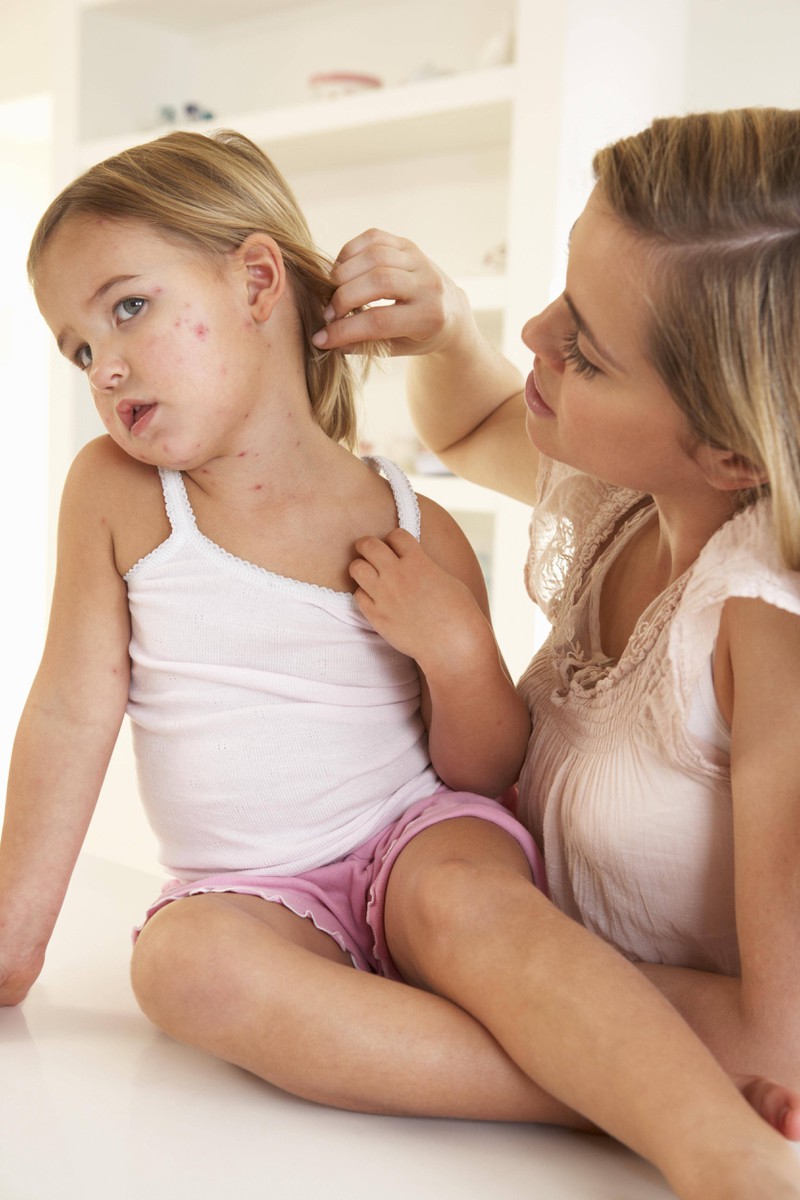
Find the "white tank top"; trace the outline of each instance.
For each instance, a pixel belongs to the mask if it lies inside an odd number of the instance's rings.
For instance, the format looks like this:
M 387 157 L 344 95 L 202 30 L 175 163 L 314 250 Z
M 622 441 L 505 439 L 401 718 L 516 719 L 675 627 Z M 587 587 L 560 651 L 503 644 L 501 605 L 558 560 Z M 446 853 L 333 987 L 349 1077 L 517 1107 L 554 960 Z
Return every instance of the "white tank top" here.
M 363 618 L 352 595 L 277 575 L 228 553 L 198 531 L 181 473 L 162 469 L 160 475 L 172 535 L 126 573 L 132 624 L 132 678 L 129 705 L 141 795 L 160 848 L 159 859 L 171 874 L 189 881 L 223 870 L 288 875 L 337 860 L 397 818 L 408 806 L 442 786 L 429 761 L 426 732 L 419 711 L 420 683 L 415 661 L 395 651 Z M 419 509 L 408 479 L 392 462 L 370 459 L 392 486 L 400 525 L 419 538 Z

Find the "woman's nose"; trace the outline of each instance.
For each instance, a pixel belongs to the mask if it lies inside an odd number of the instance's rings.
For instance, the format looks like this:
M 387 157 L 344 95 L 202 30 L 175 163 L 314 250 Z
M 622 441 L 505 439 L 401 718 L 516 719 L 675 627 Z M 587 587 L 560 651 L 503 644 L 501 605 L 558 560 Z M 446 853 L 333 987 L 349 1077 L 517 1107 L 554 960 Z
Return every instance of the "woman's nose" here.
M 564 334 L 558 299 L 541 312 L 527 321 L 522 330 L 522 341 L 538 357 L 554 367 L 562 365 L 564 360 L 563 347 Z

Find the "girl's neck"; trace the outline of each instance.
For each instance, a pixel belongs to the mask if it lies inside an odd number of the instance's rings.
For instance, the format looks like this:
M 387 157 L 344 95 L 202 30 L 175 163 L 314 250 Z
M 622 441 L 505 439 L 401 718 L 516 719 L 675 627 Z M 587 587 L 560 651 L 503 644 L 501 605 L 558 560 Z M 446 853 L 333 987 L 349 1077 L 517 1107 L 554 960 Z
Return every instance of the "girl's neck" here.
M 198 467 L 185 472 L 185 477 L 211 501 L 238 507 L 257 508 L 308 490 L 317 490 L 335 482 L 336 477 L 353 457 L 348 451 L 328 437 L 316 422 L 310 412 L 299 412 L 295 409 L 282 412 L 279 420 L 272 422 L 248 422 L 239 438 L 233 438 L 230 450 Z

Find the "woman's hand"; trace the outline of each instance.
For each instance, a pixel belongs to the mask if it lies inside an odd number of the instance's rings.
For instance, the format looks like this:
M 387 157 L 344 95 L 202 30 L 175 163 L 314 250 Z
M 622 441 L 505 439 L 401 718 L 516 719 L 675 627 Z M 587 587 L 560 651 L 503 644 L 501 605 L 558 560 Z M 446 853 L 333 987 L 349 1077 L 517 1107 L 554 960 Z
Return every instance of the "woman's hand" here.
M 347 243 L 340 252 L 332 270 L 332 280 L 336 288 L 326 313 L 327 326 L 312 337 L 314 344 L 323 349 L 352 349 L 363 343 L 383 341 L 392 355 L 419 355 L 442 349 L 461 325 L 465 316 L 470 321 L 469 305 L 465 294 L 410 241 L 376 229 L 371 229 Z

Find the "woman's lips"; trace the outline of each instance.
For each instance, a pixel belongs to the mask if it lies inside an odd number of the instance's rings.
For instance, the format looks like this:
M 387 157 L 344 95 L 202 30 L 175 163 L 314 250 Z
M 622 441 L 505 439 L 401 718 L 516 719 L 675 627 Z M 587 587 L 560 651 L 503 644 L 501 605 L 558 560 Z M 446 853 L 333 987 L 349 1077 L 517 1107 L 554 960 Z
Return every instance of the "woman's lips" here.
M 527 378 L 525 386 L 525 398 L 526 404 L 529 410 L 536 415 L 543 416 L 555 416 L 554 412 L 546 403 L 543 399 L 538 387 L 534 368 L 530 373 Z

